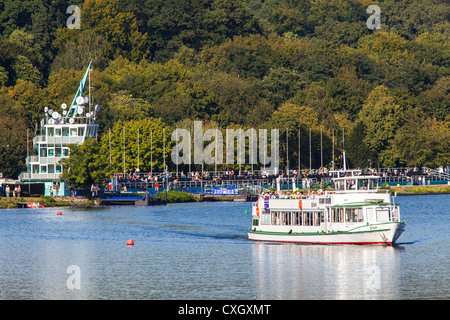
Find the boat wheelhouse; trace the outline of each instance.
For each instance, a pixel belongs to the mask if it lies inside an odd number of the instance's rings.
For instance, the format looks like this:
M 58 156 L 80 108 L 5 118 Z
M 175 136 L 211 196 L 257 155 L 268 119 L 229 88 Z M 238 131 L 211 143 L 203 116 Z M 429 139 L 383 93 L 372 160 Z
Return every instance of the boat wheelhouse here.
M 400 211 L 389 192 L 378 190 L 378 176 L 368 175 L 362 175 L 360 170 L 345 170 L 343 171 L 334 171 L 335 176 L 332 180 L 335 187 L 334 191 L 319 191 L 315 193 L 302 194 L 298 192 L 270 194 L 262 194 L 252 207 L 252 226 L 248 231 L 249 240 L 325 244 L 378 244 L 393 245 L 405 228 L 405 223 L 400 220 Z
M 90 137 L 95 138 L 97 137 L 98 124 L 95 124 L 96 114 L 99 110 L 99 106 L 92 107 L 90 99 L 90 89 L 89 96 L 83 97 L 86 82 L 90 77 L 90 67 L 90 63 L 74 97 L 72 103 L 68 109 L 66 104 L 61 104 L 61 110 L 62 114 L 47 107 L 44 108 L 44 117 L 40 122 L 40 134 L 36 135 L 33 140 L 33 147 L 36 151 L 36 155 L 28 155 L 26 159 L 27 172 L 22 172 L 19 176 L 19 180 L 25 183 L 44 183 L 44 195 L 59 196 L 68 195 L 69 190 L 65 187 L 64 182 L 60 181 L 60 176 L 64 170 L 59 160 L 69 157 L 70 149 L 71 145 L 81 144 Z

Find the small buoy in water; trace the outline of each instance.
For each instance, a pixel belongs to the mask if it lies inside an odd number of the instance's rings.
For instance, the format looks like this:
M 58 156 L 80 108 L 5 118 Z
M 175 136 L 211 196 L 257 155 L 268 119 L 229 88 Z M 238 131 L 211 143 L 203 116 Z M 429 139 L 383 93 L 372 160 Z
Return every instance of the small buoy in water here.
M 127 245 L 129 246 L 133 246 L 134 245 L 134 241 L 130 239 L 127 241 Z
M 247 209 L 243 212 L 246 214 L 248 214 L 248 210 Z
M 58 210 L 57 215 L 62 215 L 62 213 L 63 212 L 59 211 Z

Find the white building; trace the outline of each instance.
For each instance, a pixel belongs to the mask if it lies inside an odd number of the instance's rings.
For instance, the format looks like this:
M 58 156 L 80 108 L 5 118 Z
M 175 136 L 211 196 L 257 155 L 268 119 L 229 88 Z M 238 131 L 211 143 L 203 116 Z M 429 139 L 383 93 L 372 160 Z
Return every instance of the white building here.
M 70 107 L 66 110 L 67 106 L 64 103 L 61 107 L 63 115 L 46 107 L 44 108 L 45 116 L 41 121 L 41 127 L 40 134 L 35 136 L 33 140 L 33 148 L 37 151 L 37 155 L 31 155 L 26 158 L 27 172 L 22 172 L 19 176 L 19 181 L 25 183 L 44 183 L 45 189 L 44 195 L 69 195 L 69 190 L 59 178 L 63 170 L 60 160 L 69 156 L 70 146 L 76 144 L 81 144 L 90 137 L 95 138 L 97 137 L 98 126 L 95 122 L 96 114 L 99 109 L 98 105 L 92 108 L 90 98 L 82 96 L 85 90 L 85 83 L 88 77 L 90 81 L 90 63 L 88 67 Z

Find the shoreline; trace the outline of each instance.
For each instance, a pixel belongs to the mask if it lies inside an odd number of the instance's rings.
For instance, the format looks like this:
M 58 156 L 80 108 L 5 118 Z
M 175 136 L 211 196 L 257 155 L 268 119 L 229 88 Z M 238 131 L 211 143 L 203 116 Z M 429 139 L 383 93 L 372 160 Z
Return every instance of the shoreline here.
M 26 203 L 39 203 L 43 205 L 47 208 L 48 207 L 91 207 L 96 205 L 95 202 L 86 198 L 57 197 L 42 196 L 40 197 L 8 197 L 0 197 L 0 209 L 8 209 L 21 208 L 21 204 Z
M 450 194 L 450 185 L 420 185 L 416 186 L 391 186 L 390 191 L 394 193 L 396 192 L 397 196 L 401 196 L 424 195 L 431 195 L 446 194 Z
M 20 208 L 20 203 L 36 202 L 50 208 L 55 207 L 95 207 L 100 206 L 96 201 L 85 198 L 59 197 L 40 196 L 40 197 L 20 197 L 12 198 L 0 197 L 0 209 L 7 209 Z M 450 185 L 433 185 L 429 186 L 390 186 L 390 192 L 395 193 L 399 196 L 430 195 L 437 195 L 450 194 Z M 184 192 L 176 192 L 172 197 L 168 197 L 168 203 L 199 202 L 207 202 L 212 200 L 199 200 L 192 195 Z M 232 197 L 229 198 L 225 197 L 224 198 L 215 200 L 216 201 L 233 201 Z

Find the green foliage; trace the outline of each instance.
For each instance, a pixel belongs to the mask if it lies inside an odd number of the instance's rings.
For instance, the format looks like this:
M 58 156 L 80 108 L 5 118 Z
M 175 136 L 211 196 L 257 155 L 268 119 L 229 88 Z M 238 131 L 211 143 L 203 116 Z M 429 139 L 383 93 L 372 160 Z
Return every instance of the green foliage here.
M 364 123 L 367 133 L 364 139 L 364 141 L 370 149 L 377 153 L 378 153 L 387 148 L 394 136 L 396 131 L 404 122 L 404 114 L 405 110 L 401 108 L 401 106 L 395 103 L 394 98 L 387 87 L 382 86 L 378 86 L 370 93 L 359 115 L 359 119 Z
M 106 159 L 100 152 L 100 144 L 95 140 L 90 138 L 80 145 L 72 146 L 70 152 L 70 157 L 62 159 L 61 163 L 63 167 L 63 172 L 60 178 L 73 188 L 80 189 L 88 188 L 93 184 L 103 184 L 107 173 L 106 169 L 107 169 Z
M 99 125 L 99 142 L 75 149 L 71 169 L 89 177 L 82 181 L 67 172 L 67 180 L 80 188 L 113 172 L 123 172 L 123 126 L 126 134 L 126 172 L 137 169 L 137 128 L 142 136 L 139 168 L 144 171 L 150 169 L 148 138 L 151 130 L 154 136 L 153 170 L 162 170 L 162 128 L 166 128 L 166 158 L 169 165 L 170 135 L 174 127 L 198 119 L 222 129 L 240 127 L 289 129 L 290 167 L 297 162 L 297 135 L 300 128 L 302 146 L 308 146 L 309 127 L 312 131 L 313 167 L 320 167 L 320 129 L 323 133 L 325 165 L 331 154 L 331 136 L 334 128 L 337 142 L 345 128 L 346 150 L 353 166 L 367 165 L 367 159 L 385 165 L 448 165 L 447 148 L 437 137 L 447 137 L 450 118 L 450 8 L 444 1 L 428 0 L 344 0 L 91 0 L 79 1 L 82 14 L 81 30 L 66 28 L 68 2 L 59 0 L 0 1 L 0 160 L 0 171 L 12 178 L 24 168 L 27 127 L 32 137 L 36 132 L 45 105 L 59 112 L 61 103 L 70 103 L 87 64 L 93 59 L 92 87 L 94 102 L 102 107 L 96 121 Z M 369 30 L 366 25 L 367 8 L 372 3 L 381 7 L 381 30 Z M 309 167 L 308 147 L 302 147 L 302 167 Z M 112 161 L 109 165 L 109 128 L 112 134 Z M 285 147 L 285 135 L 280 134 L 282 154 Z M 14 147 L 3 151 L 6 144 Z M 336 154 L 341 145 L 336 143 Z
M 377 156 L 368 146 L 365 141 L 367 134 L 366 129 L 366 125 L 362 121 L 358 121 L 347 136 L 346 139 L 346 145 L 347 155 L 352 166 L 361 168 L 370 166 L 373 167 L 376 165 Z
M 5 178 L 16 178 L 20 171 L 25 171 L 26 143 L 26 135 L 27 133 L 26 126 L 23 119 L 6 116 L 0 116 L 0 171 Z
M 134 172 L 138 167 L 142 172 L 159 171 L 163 171 L 164 165 L 164 153 L 166 165 L 169 164 L 170 156 L 170 152 L 173 142 L 170 141 L 171 130 L 159 119 L 146 118 L 141 120 L 117 121 L 111 130 L 106 132 L 103 136 L 96 154 L 102 159 L 101 166 L 110 173 L 119 172 L 123 173 L 125 164 L 125 173 Z M 108 161 L 111 153 L 111 163 Z M 125 144 L 124 141 L 124 132 L 125 134 Z M 139 140 L 138 137 L 138 129 L 139 131 Z M 125 151 L 125 160 L 124 157 L 124 149 Z
M 183 192 L 172 190 L 171 190 L 167 192 L 167 202 L 170 203 L 179 203 L 190 202 L 194 202 L 198 201 L 198 199 L 194 197 L 191 193 Z

